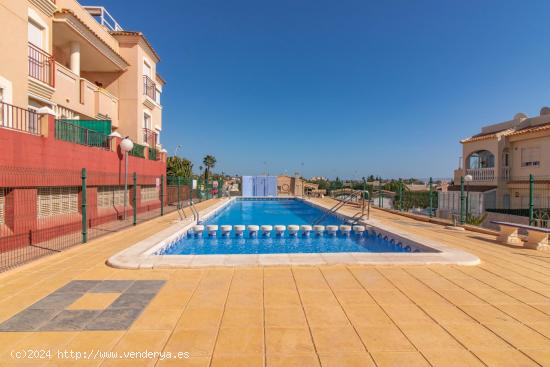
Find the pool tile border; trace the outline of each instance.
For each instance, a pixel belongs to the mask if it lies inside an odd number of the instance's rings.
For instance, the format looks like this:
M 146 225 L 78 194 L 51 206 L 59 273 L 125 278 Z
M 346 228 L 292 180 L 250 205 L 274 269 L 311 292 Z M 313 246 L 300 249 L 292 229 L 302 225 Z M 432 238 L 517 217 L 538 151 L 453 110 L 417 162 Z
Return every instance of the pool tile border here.
M 399 239 L 406 243 L 410 243 L 417 247 L 423 247 L 434 251 L 430 252 L 406 253 L 361 253 L 357 252 L 308 254 L 304 253 L 275 254 L 213 255 L 154 255 L 157 251 L 186 233 L 195 223 L 191 218 L 178 222 L 164 230 L 114 255 L 107 260 L 107 264 L 115 268 L 130 269 L 179 268 L 257 266 L 282 266 L 287 265 L 308 266 L 346 264 L 345 265 L 363 264 L 390 265 L 423 265 L 432 264 L 477 265 L 481 262 L 478 257 L 459 249 L 433 241 L 408 233 L 376 220 L 371 219 L 360 221 L 372 231 Z M 201 220 L 205 220 L 214 215 L 231 203 L 236 198 L 230 198 L 222 201 L 200 212 Z M 297 198 L 323 210 L 327 208 L 302 198 Z M 339 213 L 339 217 L 350 218 Z

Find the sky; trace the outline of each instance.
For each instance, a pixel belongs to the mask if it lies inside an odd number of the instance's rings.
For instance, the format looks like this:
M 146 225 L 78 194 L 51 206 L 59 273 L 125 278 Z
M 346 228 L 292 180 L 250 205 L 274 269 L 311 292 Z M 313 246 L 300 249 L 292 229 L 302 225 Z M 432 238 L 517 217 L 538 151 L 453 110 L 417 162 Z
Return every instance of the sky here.
M 383 1 L 355 0 L 230 0 L 156 0 L 152 12 L 150 0 L 99 0 L 126 30 L 141 30 L 162 58 L 157 70 L 168 81 L 162 93 L 163 119 L 161 142 L 171 155 L 179 144 L 178 155 L 191 159 L 197 172 L 204 155 L 210 154 L 218 158 L 214 171 L 240 175 L 298 173 L 306 177 L 317 176 L 359 178 L 373 174 L 386 178 L 413 177 L 451 177 L 461 154 L 460 139 L 478 133 L 482 126 L 511 119 L 518 112 L 536 116 L 542 106 L 550 105 L 550 30 L 547 19 L 550 9 L 550 1 L 468 0 L 389 0 Z

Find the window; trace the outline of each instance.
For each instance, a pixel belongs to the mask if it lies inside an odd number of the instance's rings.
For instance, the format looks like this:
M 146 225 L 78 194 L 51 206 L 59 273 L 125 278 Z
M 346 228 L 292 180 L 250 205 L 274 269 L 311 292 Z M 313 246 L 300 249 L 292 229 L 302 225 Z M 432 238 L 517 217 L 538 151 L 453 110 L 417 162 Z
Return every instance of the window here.
M 147 77 L 151 78 L 151 68 L 149 64 L 145 61 L 144 60 L 143 71 L 143 75 L 147 76 Z
M 32 20 L 29 20 L 28 25 L 28 42 L 41 49 L 43 49 L 43 28 Z
M 104 186 L 98 188 L 97 201 L 97 206 L 101 208 L 107 208 L 115 206 L 124 206 L 124 187 L 120 186 Z M 129 197 L 129 192 L 126 193 L 127 204 L 130 204 Z
M 37 206 L 38 218 L 45 218 L 63 214 L 78 213 L 78 187 L 44 187 L 42 188 L 38 188 Z
M 521 166 L 524 167 L 536 167 L 540 166 L 540 148 L 538 147 L 530 147 L 528 148 L 522 148 L 521 151 Z
M 4 224 L 5 222 L 5 203 L 6 189 L 4 188 L 0 188 L 0 224 Z
M 159 88 L 156 88 L 156 93 L 155 98 L 156 96 L 155 100 L 156 98 L 155 102 L 160 105 L 161 103 L 160 96 L 161 98 L 161 92 Z
M 143 123 L 143 127 L 147 129 L 151 129 L 151 117 L 148 113 L 144 112 Z
M 141 189 L 141 201 L 144 202 L 156 200 L 159 200 L 159 189 L 155 186 L 142 186 Z

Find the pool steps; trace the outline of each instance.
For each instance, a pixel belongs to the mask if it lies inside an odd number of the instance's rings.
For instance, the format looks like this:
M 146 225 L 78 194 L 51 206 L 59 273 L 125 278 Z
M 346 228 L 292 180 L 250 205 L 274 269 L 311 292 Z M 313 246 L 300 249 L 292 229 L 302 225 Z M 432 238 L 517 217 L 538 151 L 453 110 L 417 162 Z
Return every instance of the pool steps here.
M 374 236 L 381 237 L 382 235 L 371 230 L 367 230 L 365 226 L 359 225 L 349 226 L 351 225 L 329 225 L 325 226 L 321 225 L 274 225 L 219 225 L 212 224 L 208 225 L 198 224 L 192 227 L 187 233 L 187 237 L 201 237 L 205 230 L 209 237 L 216 237 L 220 231 L 222 237 L 229 237 L 233 231 L 236 237 L 242 237 L 247 230 L 250 237 L 256 237 L 260 232 L 263 237 L 270 237 L 274 230 L 277 237 L 283 237 L 286 231 L 292 237 L 296 237 L 299 233 L 303 237 L 308 237 L 312 231 L 316 236 L 323 236 L 325 233 L 330 236 L 336 236 L 339 232 L 345 236 L 350 236 L 352 232 L 357 236 L 361 236 L 365 233 L 369 233 Z

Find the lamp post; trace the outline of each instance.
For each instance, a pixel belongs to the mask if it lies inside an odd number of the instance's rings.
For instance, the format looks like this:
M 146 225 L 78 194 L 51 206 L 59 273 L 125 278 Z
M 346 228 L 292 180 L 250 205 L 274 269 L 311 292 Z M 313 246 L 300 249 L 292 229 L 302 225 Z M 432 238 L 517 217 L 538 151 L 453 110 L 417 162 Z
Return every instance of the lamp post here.
M 464 176 L 464 180 L 466 185 L 466 217 L 468 217 L 470 209 L 469 198 L 469 183 L 473 180 L 473 176 L 469 174 Z
M 120 146 L 121 151 L 124 153 L 125 165 L 125 180 L 124 203 L 124 213 L 123 218 L 126 219 L 127 198 L 128 186 L 128 152 L 132 150 L 134 145 L 134 143 L 130 140 L 128 136 L 121 141 Z

